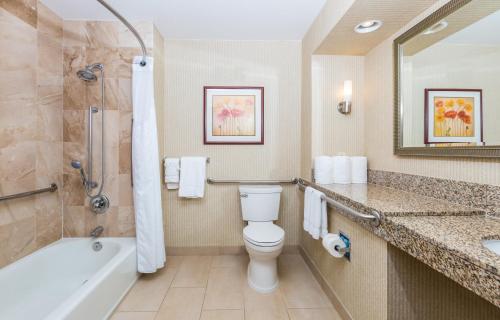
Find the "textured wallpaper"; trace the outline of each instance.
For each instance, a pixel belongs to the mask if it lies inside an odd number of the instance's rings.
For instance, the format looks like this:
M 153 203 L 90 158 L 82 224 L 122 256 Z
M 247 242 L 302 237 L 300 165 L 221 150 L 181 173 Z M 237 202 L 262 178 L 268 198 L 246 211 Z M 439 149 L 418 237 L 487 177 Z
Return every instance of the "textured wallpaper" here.
M 215 178 L 250 179 L 287 179 L 299 175 L 300 149 L 300 84 L 301 78 L 300 41 L 221 41 L 167 40 L 165 48 L 166 78 L 166 99 L 164 124 L 165 156 L 173 157 L 188 156 L 210 156 L 207 172 L 208 176 Z M 207 185 L 205 197 L 201 199 L 187 200 L 178 198 L 176 191 L 164 191 L 165 199 L 164 205 L 166 245 L 170 247 L 223 247 L 243 245 L 242 232 L 243 227 L 237 185 Z M 265 145 L 247 146 L 203 145 L 203 89 L 205 85 L 250 86 L 265 86 Z M 295 186 L 284 186 L 282 197 L 279 223 L 285 230 L 286 244 L 299 244 L 299 211 Z

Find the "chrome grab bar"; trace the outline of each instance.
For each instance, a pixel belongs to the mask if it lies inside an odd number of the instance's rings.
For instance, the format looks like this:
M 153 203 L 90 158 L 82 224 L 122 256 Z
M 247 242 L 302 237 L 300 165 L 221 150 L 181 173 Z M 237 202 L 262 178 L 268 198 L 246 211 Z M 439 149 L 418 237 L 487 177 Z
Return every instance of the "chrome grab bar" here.
M 322 197 L 327 203 L 331 207 L 335 208 L 344 212 L 356 218 L 368 221 L 375 227 L 379 226 L 381 221 L 381 217 L 379 213 L 374 210 L 369 214 L 365 214 L 357 211 L 337 201 L 326 196 Z M 300 190 L 304 191 L 307 186 L 302 179 L 298 179 L 298 185 Z
M 45 188 L 32 191 L 9 195 L 0 197 L 0 201 L 9 200 L 13 199 L 26 197 L 42 193 L 49 192 L 54 192 L 58 189 L 57 184 L 53 183 L 47 188 Z
M 299 180 L 296 178 L 285 180 L 248 180 L 226 179 L 221 179 L 207 178 L 207 183 L 210 184 L 297 184 Z

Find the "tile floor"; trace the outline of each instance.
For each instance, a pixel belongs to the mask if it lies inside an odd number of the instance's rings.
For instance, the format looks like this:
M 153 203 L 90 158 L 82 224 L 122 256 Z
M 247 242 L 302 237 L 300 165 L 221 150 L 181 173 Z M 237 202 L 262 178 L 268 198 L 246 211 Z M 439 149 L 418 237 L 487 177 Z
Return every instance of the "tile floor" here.
M 279 259 L 280 288 L 271 294 L 259 294 L 249 288 L 246 282 L 246 269 L 249 257 L 245 255 L 205 256 L 167 256 L 167 267 L 155 274 L 142 276 L 126 296 L 110 320 L 254 320 L 280 320 L 284 319 L 295 320 L 341 320 L 340 316 L 336 312 L 300 255 L 294 254 L 282 254 Z

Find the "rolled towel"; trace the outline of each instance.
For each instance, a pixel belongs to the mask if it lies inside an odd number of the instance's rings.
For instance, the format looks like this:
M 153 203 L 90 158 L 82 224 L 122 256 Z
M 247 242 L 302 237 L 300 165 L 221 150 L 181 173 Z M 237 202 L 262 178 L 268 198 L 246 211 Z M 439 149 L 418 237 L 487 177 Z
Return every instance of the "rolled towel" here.
M 179 158 L 166 158 L 164 162 L 164 168 L 165 172 L 164 175 L 165 181 L 164 181 L 167 186 L 167 189 L 177 189 L 179 188 L 180 172 L 180 162 Z
M 351 157 L 351 182 L 354 183 L 367 183 L 367 158 L 362 156 L 354 156 L 356 157 Z
M 316 183 L 321 184 L 333 184 L 333 161 L 331 157 L 327 156 L 319 156 L 314 158 L 314 178 Z
M 334 180 L 333 178 L 334 183 L 343 184 L 350 184 L 351 182 L 351 162 L 350 157 L 346 156 L 334 156 L 333 159 L 333 174 Z

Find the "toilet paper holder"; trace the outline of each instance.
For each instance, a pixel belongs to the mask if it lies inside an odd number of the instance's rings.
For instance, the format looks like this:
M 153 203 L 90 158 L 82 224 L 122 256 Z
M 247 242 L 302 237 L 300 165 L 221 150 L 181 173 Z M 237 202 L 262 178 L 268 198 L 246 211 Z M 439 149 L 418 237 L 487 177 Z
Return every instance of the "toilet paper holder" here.
M 339 236 L 341 240 L 345 243 L 345 247 L 344 248 L 340 247 L 337 244 L 333 249 L 342 254 L 343 254 L 344 258 L 345 258 L 349 261 L 350 261 L 351 253 L 351 245 L 349 237 L 344 233 L 343 232 L 339 232 Z

